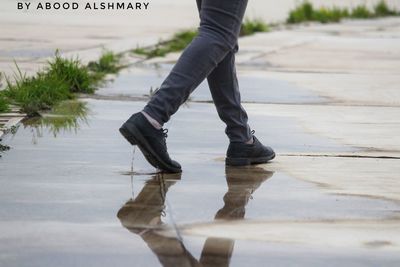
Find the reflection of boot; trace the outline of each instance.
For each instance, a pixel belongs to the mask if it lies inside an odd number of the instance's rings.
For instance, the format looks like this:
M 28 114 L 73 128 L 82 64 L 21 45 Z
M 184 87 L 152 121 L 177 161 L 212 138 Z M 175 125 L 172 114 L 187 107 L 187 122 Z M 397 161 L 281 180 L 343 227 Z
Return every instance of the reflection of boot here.
M 261 184 L 273 175 L 273 172 L 267 171 L 262 168 L 254 167 L 226 167 L 226 178 L 228 186 L 228 191 L 224 197 L 224 207 L 218 211 L 215 217 L 217 219 L 224 219 L 228 220 L 237 219 L 243 218 L 245 214 L 245 207 L 254 191 L 258 189 Z
M 208 267 L 229 267 L 234 247 L 234 240 L 226 238 L 215 238 L 209 237 L 211 238 L 207 238 L 202 251 L 200 261 L 201 266 Z
M 228 190 L 224 197 L 224 207 L 217 212 L 215 219 L 235 220 L 244 218 L 246 205 L 253 192 L 265 181 L 273 175 L 273 173 L 257 167 L 226 167 L 226 178 L 228 186 Z M 203 267 L 229 267 L 230 262 L 234 247 L 234 240 L 225 238 L 208 238 L 205 243 L 201 256 L 200 262 Z
M 189 267 L 200 266 L 197 261 L 187 250 L 183 243 L 179 239 L 166 237 L 157 234 L 152 231 L 147 231 L 140 235 L 143 240 L 145 241 L 148 246 L 156 255 L 162 266 L 167 267 Z
M 153 227 L 161 224 L 161 215 L 165 207 L 164 204 L 166 194 L 170 186 L 176 183 L 177 180 L 180 179 L 181 174 L 158 174 L 153 179 L 146 181 L 145 185 L 137 197 L 128 201 L 119 211 L 117 215 L 124 227 L 125 227 L 132 231 L 140 231 L 144 229 Z
M 165 207 L 165 200 L 166 194 L 170 186 L 174 185 L 181 175 L 179 174 L 165 174 L 156 176 L 147 182 L 137 197 L 128 201 L 119 211 L 117 215 L 123 226 L 132 232 L 139 235 L 156 255 L 162 265 L 167 267 L 184 266 L 196 266 L 197 262 L 184 246 L 181 241 L 176 238 L 172 238 L 164 237 L 154 233 L 153 229 L 162 224 L 161 217 Z
M 209 267 L 213 266 L 218 267 L 225 267 L 229 266 L 233 251 L 234 245 L 234 240 L 225 238 L 208 238 L 205 243 L 201 256 L 200 261 L 197 261 L 187 250 L 179 239 L 161 236 L 155 233 L 153 229 L 161 224 L 161 214 L 164 208 L 165 197 L 169 187 L 173 185 L 176 181 L 166 180 L 167 176 L 157 176 L 148 181 L 138 196 L 133 200 L 128 201 L 118 212 L 118 217 L 123 225 L 132 232 L 139 235 L 156 255 L 163 266 L 168 267 L 185 267 L 200 266 Z M 217 219 L 240 219 L 244 217 L 245 213 L 245 207 L 252 193 L 266 180 L 271 177 L 273 173 L 254 167 L 239 168 L 235 167 L 228 167 L 226 170 L 226 176 L 228 187 L 228 191 L 224 197 L 224 207 L 218 211 L 215 217 Z

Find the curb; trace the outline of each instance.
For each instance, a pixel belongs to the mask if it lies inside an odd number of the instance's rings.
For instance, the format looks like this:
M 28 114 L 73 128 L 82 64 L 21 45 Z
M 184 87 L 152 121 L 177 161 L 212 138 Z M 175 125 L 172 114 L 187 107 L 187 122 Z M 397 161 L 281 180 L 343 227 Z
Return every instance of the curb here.
M 26 114 L 18 113 L 18 109 L 14 107 L 10 113 L 0 113 L 0 138 L 4 135 L 13 127 L 18 125 L 26 116 Z

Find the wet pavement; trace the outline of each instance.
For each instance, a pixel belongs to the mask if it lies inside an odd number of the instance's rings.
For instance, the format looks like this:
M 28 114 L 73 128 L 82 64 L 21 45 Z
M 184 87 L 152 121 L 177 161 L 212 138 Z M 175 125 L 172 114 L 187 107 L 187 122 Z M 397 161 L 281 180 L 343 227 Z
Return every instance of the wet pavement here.
M 241 96 L 243 102 L 254 103 L 296 103 L 300 104 L 313 103 L 326 103 L 330 99 L 321 97 L 306 89 L 292 83 L 268 77 L 263 74 L 243 71 L 239 73 L 239 82 L 243 88 L 251 88 L 251 91 L 245 89 Z M 157 90 L 165 77 L 171 69 L 173 65 L 165 64 L 156 65 L 133 67 L 123 71 L 119 74 L 117 79 L 110 85 L 97 91 L 96 94 L 103 96 L 107 96 L 115 99 L 144 98 L 148 97 L 152 91 Z M 190 95 L 190 100 L 196 102 L 213 102 L 209 91 L 207 81 L 205 81 Z M 135 89 L 131 88 L 134 84 Z
M 183 165 L 182 175 L 161 175 L 145 161 L 144 157 L 124 140 L 117 130 L 124 120 L 144 106 L 151 88 L 156 89 L 178 55 L 136 64 L 122 72 L 92 97 L 64 103 L 48 114 L 24 121 L 15 133 L 5 134 L 3 142 L 12 148 L 0 157 L 0 266 L 278 266 L 400 266 L 400 186 L 398 176 L 400 169 L 400 121 L 398 60 L 399 19 L 349 21 L 341 24 L 304 26 L 241 39 L 241 51 L 238 55 L 238 70 L 245 108 L 258 138 L 275 149 L 278 156 L 272 163 L 248 168 L 226 168 L 223 160 L 228 142 L 204 82 L 166 126 L 169 130 L 168 145 L 171 155 Z
M 321 185 L 300 180 L 283 172 L 274 170 L 274 164 L 247 168 L 226 168 L 223 159 L 227 144 L 222 127 L 211 103 L 191 103 L 176 114 L 169 125 L 170 135 L 168 142 L 171 153 L 184 167 L 182 175 L 158 175 L 138 151 L 134 152 L 116 130 L 123 119 L 143 106 L 144 102 L 85 99 L 84 104 L 71 102 L 57 109 L 55 113 L 39 119 L 25 121 L 14 135 L 6 135 L 6 142 L 13 148 L 1 159 L 0 172 L 1 232 L 0 261 L 3 266 L 79 266 L 124 266 L 129 265 L 144 266 L 245 266 L 326 265 L 327 261 L 355 266 L 376 265 L 395 266 L 399 259 L 397 228 L 387 224 L 398 224 L 399 202 L 328 193 L 320 189 Z M 250 110 L 250 115 L 260 138 L 273 144 L 279 154 L 322 151 L 334 153 L 350 149 L 332 140 L 305 133 L 293 120 L 281 120 L 273 117 L 253 115 Z M 282 232 L 278 243 L 266 230 L 273 232 L 285 226 L 294 231 L 299 227 L 305 227 L 299 233 L 306 233 L 310 242 L 286 240 L 289 235 Z M 358 240 L 349 243 L 348 234 L 358 224 L 362 225 Z M 328 242 L 332 231 L 326 226 L 344 228 L 334 233 L 338 241 Z M 370 221 L 384 226 L 388 234 L 379 234 L 381 230 L 374 225 L 369 228 Z M 320 224 L 311 227 L 307 223 Z M 259 104 L 246 104 L 250 107 Z

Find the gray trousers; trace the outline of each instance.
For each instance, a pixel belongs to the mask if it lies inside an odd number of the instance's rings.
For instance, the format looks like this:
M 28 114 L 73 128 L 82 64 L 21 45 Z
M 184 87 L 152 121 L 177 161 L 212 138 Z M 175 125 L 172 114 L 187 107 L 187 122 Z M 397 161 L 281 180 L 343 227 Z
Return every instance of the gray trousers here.
M 184 51 L 176 64 L 159 89 L 145 107 L 143 111 L 147 113 L 161 124 L 167 122 L 170 118 L 188 98 L 203 80 L 207 78 L 213 100 L 220 118 L 227 126 L 225 131 L 231 142 L 247 142 L 252 137 L 246 112 L 242 106 L 235 66 L 235 54 L 238 50 L 237 42 L 243 18 L 247 4 L 247 0 L 197 0 L 200 16 L 199 34 Z

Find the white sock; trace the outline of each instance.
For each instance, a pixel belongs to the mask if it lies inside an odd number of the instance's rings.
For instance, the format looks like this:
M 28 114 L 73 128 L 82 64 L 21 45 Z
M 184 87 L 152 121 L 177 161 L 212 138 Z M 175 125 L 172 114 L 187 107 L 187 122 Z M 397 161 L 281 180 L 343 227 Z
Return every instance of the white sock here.
M 252 136 L 250 140 L 245 143 L 247 144 L 253 144 L 254 143 L 254 139 Z
M 141 112 L 150 123 L 153 127 L 159 130 L 162 129 L 162 125 L 157 121 L 145 112 L 143 111 L 141 111 Z

